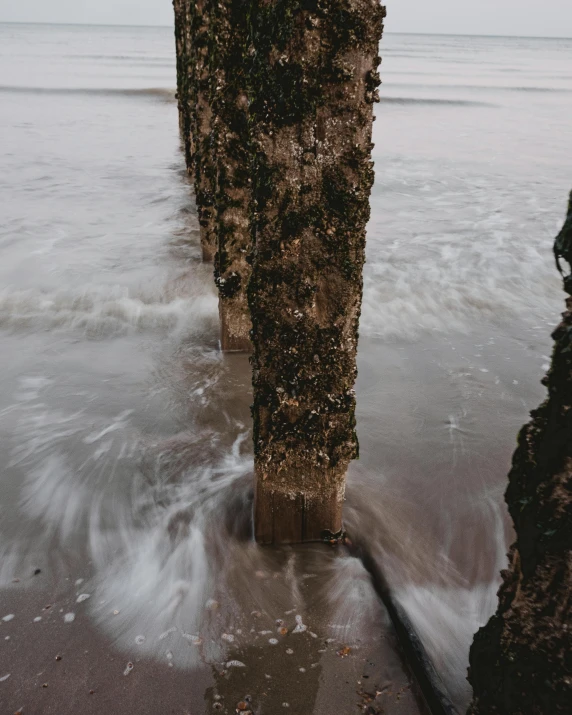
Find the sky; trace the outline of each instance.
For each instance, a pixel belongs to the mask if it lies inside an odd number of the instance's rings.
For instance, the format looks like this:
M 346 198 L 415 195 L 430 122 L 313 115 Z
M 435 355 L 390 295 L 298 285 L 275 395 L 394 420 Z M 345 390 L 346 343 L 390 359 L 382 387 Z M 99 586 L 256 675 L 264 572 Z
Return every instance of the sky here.
M 482 0 L 395 0 L 384 0 L 388 10 L 386 30 L 396 32 L 422 32 L 433 33 L 572 37 L 572 0 Z M 107 24 L 172 25 L 172 9 L 171 0 L 26 0 L 20 3 L 13 0 L 0 0 L 0 22 L 38 22 Z

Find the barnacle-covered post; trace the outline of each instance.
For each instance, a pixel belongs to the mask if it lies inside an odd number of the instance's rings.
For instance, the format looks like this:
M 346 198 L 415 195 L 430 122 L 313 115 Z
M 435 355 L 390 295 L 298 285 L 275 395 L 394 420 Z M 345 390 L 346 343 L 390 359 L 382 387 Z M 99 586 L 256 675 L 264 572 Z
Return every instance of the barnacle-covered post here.
M 255 534 L 260 543 L 285 543 L 331 539 L 341 532 L 346 470 L 350 461 L 358 455 L 355 419 L 356 352 L 361 301 L 366 226 L 369 216 L 369 198 L 374 176 L 371 155 L 372 112 L 378 85 L 378 49 L 385 11 L 377 0 L 251 0 L 250 118 L 253 142 L 254 246 L 252 272 L 248 293 L 252 322 L 253 358 L 255 479 Z
M 550 370 L 543 380 L 548 389 L 548 397 L 542 405 L 531 413 L 532 419 L 520 432 L 505 497 L 516 530 L 516 540 L 509 554 L 509 565 L 503 576 L 497 612 L 476 635 L 470 653 L 469 680 L 473 686 L 474 698 L 469 711 L 472 715 L 519 714 L 557 715 L 571 712 L 572 702 L 572 298 L 568 298 L 561 322 L 552 335 L 555 342 Z M 562 258 L 572 266 L 572 196 L 571 192 L 567 220 L 554 244 L 558 268 Z M 565 291 L 572 296 L 572 278 L 566 275 L 564 282 Z
M 211 103 L 213 84 L 209 55 L 215 39 L 212 34 L 212 16 L 215 0 L 189 0 L 188 39 L 188 70 L 189 76 L 188 107 L 192 161 L 191 170 L 194 181 L 196 202 L 199 220 L 203 261 L 212 261 L 216 250 L 214 204 L 215 178 L 215 165 L 213 147 L 213 115 Z
M 203 260 L 212 261 L 215 253 L 214 204 L 215 171 L 213 149 L 213 129 L 211 101 L 213 85 L 209 55 L 214 41 L 211 29 L 214 0 L 173 0 L 174 11 L 177 66 L 177 92 L 179 112 L 179 123 L 184 145 L 187 170 L 193 180 L 200 228 L 200 235 Z
M 216 172 L 214 215 L 217 242 L 215 260 L 215 279 L 219 292 L 219 310 L 221 326 L 221 346 L 224 351 L 251 351 L 250 334 L 251 324 L 246 289 L 251 269 L 249 262 L 252 242 L 250 218 L 251 198 L 251 187 L 247 84 L 248 12 L 249 0 L 220 0 L 214 4 L 212 33 L 215 39 L 210 54 L 214 87 L 212 102 L 214 121 L 214 149 Z
M 176 58 L 177 93 L 179 120 L 179 126 L 182 137 L 186 144 L 185 131 L 185 118 L 186 112 L 188 87 L 187 54 L 186 36 L 187 30 L 187 11 L 190 0 L 173 0 L 174 16 L 174 26 Z

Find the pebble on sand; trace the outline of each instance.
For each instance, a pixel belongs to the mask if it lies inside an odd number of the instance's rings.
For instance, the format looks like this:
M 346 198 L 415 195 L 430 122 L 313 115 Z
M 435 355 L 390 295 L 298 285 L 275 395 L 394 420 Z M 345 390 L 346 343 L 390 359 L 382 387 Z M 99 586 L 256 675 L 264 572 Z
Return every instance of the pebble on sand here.
M 64 614 L 64 619 L 63 619 L 65 623 L 72 623 L 75 619 L 75 613 L 71 612 Z
M 2 618 L 2 619 L 4 622 L 8 622 L 12 620 L 15 617 L 14 614 L 7 614 L 7 615 Z
M 81 603 L 85 601 L 90 598 L 90 594 L 84 593 L 79 595 L 76 601 L 77 603 Z
M 200 636 L 195 634 L 183 633 L 182 632 L 182 637 L 184 638 L 195 645 L 200 645 L 202 644 L 202 640 Z

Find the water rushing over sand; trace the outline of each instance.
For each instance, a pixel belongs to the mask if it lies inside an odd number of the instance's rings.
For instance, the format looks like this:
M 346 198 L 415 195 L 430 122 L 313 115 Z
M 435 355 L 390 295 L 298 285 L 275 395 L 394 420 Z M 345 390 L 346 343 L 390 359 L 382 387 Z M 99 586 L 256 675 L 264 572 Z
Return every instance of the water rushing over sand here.
M 305 681 L 303 712 L 325 713 L 336 687 L 325 660 L 346 644 L 372 653 L 375 638 L 389 628 L 361 563 L 344 554 L 319 548 L 262 550 L 251 542 L 252 463 L 248 358 L 218 353 L 217 305 L 210 267 L 199 263 L 198 227 L 177 136 L 172 32 L 168 29 L 5 26 L 0 27 L 0 101 L 3 212 L 0 221 L 0 456 L 1 472 L 0 539 L 2 601 L 11 605 L 0 657 L 15 664 L 0 693 L 27 682 L 17 663 L 34 638 L 18 636 L 18 606 L 38 598 L 61 603 L 60 628 L 89 627 L 118 653 L 122 670 L 138 658 L 178 670 L 212 665 L 216 684 L 205 697 L 211 705 L 226 671 L 265 675 L 260 653 L 279 670 L 288 650 L 307 652 L 309 660 L 293 660 L 298 678 L 323 672 Z M 570 176 L 565 151 L 572 138 L 570 127 L 572 41 L 387 35 L 384 41 L 382 101 L 375 127 L 376 183 L 372 198 L 357 387 L 361 459 L 350 467 L 345 522 L 350 533 L 367 539 L 459 705 L 466 701 L 465 671 L 471 635 L 494 609 L 498 574 L 510 537 L 502 497 L 517 429 L 544 394 L 539 381 L 548 360 L 551 331 L 563 301 L 549 250 L 563 214 Z M 387 648 L 381 668 L 389 680 L 400 682 L 399 660 Z M 395 700 L 383 703 L 388 712 L 413 712 Z

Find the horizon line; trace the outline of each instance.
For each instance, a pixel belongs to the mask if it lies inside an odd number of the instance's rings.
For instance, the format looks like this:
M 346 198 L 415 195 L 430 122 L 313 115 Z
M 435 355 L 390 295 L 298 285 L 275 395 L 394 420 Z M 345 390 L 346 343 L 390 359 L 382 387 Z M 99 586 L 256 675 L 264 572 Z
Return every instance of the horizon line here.
M 572 37 L 552 35 L 522 35 L 516 34 L 512 35 L 502 34 L 474 34 L 462 32 L 457 33 L 453 32 L 427 32 L 399 31 L 385 30 L 383 34 L 430 36 L 459 37 L 473 37 L 507 39 L 535 39 L 558 40 L 570 40 Z M 157 28 L 174 29 L 174 25 L 152 24 L 112 23 L 91 23 L 69 22 L 39 21 L 20 21 L 0 20 L 0 25 L 39 25 L 54 26 L 87 27 L 121 27 L 144 28 Z

